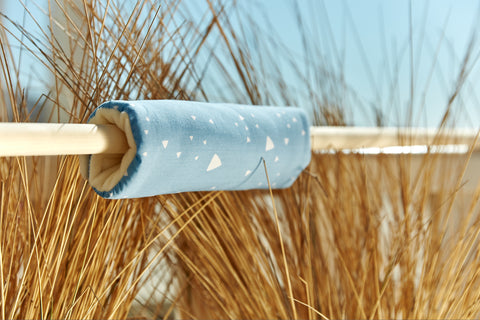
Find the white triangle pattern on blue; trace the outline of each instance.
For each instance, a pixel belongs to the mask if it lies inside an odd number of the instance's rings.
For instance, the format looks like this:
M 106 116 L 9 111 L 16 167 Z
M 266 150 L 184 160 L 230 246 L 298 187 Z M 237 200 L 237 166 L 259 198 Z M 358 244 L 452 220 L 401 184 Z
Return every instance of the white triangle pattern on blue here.
M 134 197 L 186 191 L 214 190 L 241 190 L 255 188 L 268 188 L 264 168 L 258 161 L 264 158 L 272 187 L 286 187 L 292 183 L 290 177 L 296 177 L 308 163 L 310 158 L 309 146 L 308 131 L 309 127 L 305 112 L 297 108 L 264 107 L 198 103 L 193 102 L 165 101 L 136 101 L 137 108 L 131 107 L 130 103 L 118 103 L 119 111 L 135 112 L 137 121 L 135 130 L 148 138 L 137 141 L 137 153 L 142 161 L 137 163 L 138 169 L 127 171 L 135 174 L 125 174 L 123 187 L 112 191 L 114 195 L 99 193 L 105 196 L 115 198 Z M 144 186 L 132 180 L 140 173 Z M 130 182 L 133 190 L 141 190 L 133 194 L 128 191 Z M 148 144 L 156 142 L 156 148 L 151 148 Z M 171 104 L 172 107 L 160 107 Z

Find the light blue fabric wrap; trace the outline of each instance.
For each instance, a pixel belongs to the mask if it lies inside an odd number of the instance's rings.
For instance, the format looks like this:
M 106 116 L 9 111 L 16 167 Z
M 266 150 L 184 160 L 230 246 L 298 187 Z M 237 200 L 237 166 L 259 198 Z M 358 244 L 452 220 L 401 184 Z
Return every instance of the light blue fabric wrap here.
M 137 147 L 137 153 L 128 168 L 128 172 L 113 189 L 105 192 L 95 190 L 101 197 L 114 199 L 134 198 L 191 191 L 264 189 L 269 189 L 262 159 L 265 160 L 270 181 L 272 188 L 288 188 L 309 163 L 311 155 L 310 148 L 309 122 L 306 113 L 299 108 L 287 107 L 248 106 L 229 104 L 219 104 L 166 100 L 143 101 L 111 101 L 103 104 L 97 108 L 90 118 L 94 117 L 97 110 L 104 108 L 114 108 L 128 113 L 133 134 Z

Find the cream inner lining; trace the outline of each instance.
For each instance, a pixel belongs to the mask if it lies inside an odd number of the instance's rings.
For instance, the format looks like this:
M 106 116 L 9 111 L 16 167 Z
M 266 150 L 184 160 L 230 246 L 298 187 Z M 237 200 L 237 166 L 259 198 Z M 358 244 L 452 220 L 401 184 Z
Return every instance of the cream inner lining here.
M 90 184 L 99 191 L 109 191 L 114 188 L 127 172 L 129 166 L 136 154 L 137 147 L 133 135 L 130 124 L 130 120 L 127 113 L 112 109 L 103 108 L 98 110 L 93 118 L 88 122 L 94 124 L 106 124 L 115 125 L 125 133 L 128 146 L 128 150 L 123 154 L 96 154 L 89 156 L 81 156 L 80 165 L 82 175 L 87 178 Z

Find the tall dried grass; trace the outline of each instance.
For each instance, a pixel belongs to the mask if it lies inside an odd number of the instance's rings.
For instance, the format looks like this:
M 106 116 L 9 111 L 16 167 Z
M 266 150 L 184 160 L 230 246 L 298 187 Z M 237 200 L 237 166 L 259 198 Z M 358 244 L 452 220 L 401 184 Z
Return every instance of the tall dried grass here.
M 479 294 L 480 281 L 478 190 L 462 198 L 463 170 L 470 156 L 457 157 L 456 162 L 448 163 L 439 155 L 372 156 L 336 153 L 332 154 L 313 154 L 312 162 L 290 189 L 270 191 L 187 193 L 132 200 L 104 200 L 96 195 L 78 173 L 78 160 L 74 157 L 0 158 L 0 315 L 4 318 L 123 318 L 128 317 L 251 318 L 476 318 L 480 315 Z M 191 8 L 180 1 L 165 2 L 158 6 L 149 1 L 141 1 L 130 7 L 120 1 L 103 3 L 95 1 L 52 3 L 60 11 L 48 11 L 49 27 L 41 29 L 36 36 L 7 17 L 2 19 L 1 46 L 3 120 L 34 121 L 38 118 L 83 122 L 96 105 L 109 99 L 210 99 L 223 96 L 209 80 L 203 65 L 210 63 L 218 69 L 213 75 L 229 86 L 229 100 L 246 103 L 295 103 L 295 97 L 286 93 L 289 84 L 279 75 L 273 83 L 263 68 L 273 68 L 261 64 L 242 34 L 229 23 L 227 5 L 207 0 L 205 13 L 200 20 L 190 13 Z M 38 99 L 32 111 L 25 89 L 18 80 L 21 71 L 9 46 L 8 32 L 17 35 L 23 47 L 52 73 L 51 91 Z M 320 92 L 306 78 L 302 85 L 311 98 L 317 123 L 344 124 L 340 93 Z M 212 43 L 224 46 L 235 68 L 227 70 L 225 58 Z M 67 37 L 69 46 L 59 46 L 59 33 Z M 270 48 L 266 55 L 283 55 Z M 460 91 L 460 85 L 452 95 L 451 104 Z M 458 83 L 462 83 L 465 75 L 460 73 Z

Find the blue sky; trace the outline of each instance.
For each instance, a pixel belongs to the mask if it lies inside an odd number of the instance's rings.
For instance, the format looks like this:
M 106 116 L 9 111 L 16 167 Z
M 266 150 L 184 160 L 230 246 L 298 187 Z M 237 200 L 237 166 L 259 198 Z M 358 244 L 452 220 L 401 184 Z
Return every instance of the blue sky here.
M 413 70 L 414 96 L 413 105 L 414 113 L 412 119 L 409 123 L 418 126 L 437 126 L 445 110 L 448 98 L 452 94 L 461 65 L 473 32 L 479 31 L 477 19 L 479 2 L 462 0 L 411 1 L 413 48 L 413 69 L 411 66 L 409 37 L 410 31 L 410 8 L 409 1 L 383 1 L 377 0 L 347 1 L 299 1 L 304 24 L 311 30 L 311 41 L 323 43 L 321 52 L 327 57 L 321 57 L 335 65 L 335 52 L 341 52 L 344 75 L 347 83 L 361 98 L 366 105 L 373 104 L 380 108 L 388 125 L 404 125 L 407 121 L 406 113 L 411 100 L 411 75 Z M 260 3 L 267 9 L 269 18 L 279 36 L 291 48 L 301 48 L 300 36 L 293 13 L 292 1 L 281 1 L 267 0 Z M 466 127 L 479 127 L 480 115 L 478 101 L 480 90 L 479 68 L 472 67 L 463 94 L 454 109 L 456 114 L 455 125 Z M 357 125 L 372 125 L 372 114 L 361 108 L 353 110 L 352 121 Z M 392 93 L 391 84 L 394 74 L 398 74 L 398 80 Z M 477 43 L 473 48 L 473 55 L 478 54 L 479 47 Z M 395 102 L 391 103 L 391 94 L 396 95 Z M 331 50 L 333 43 L 337 50 Z
M 352 104 L 350 122 L 356 125 L 375 125 L 372 106 L 380 110 L 387 125 L 404 125 L 408 123 L 418 126 L 438 126 L 449 97 L 453 91 L 461 64 L 473 32 L 479 29 L 477 19 L 479 2 L 463 0 L 412 1 L 413 68 L 411 62 L 409 39 L 410 8 L 409 1 L 353 0 L 336 1 L 330 0 L 299 0 L 299 6 L 303 17 L 302 21 L 309 34 L 308 40 L 320 47 L 321 58 L 336 72 L 342 73 L 348 86 L 360 99 Z M 279 40 L 302 57 L 302 44 L 291 0 L 254 0 L 239 3 L 248 10 L 263 8 Z M 480 69 L 473 64 L 469 68 L 469 77 L 463 93 L 455 106 L 456 125 L 463 127 L 479 127 L 480 121 L 479 101 L 480 97 Z M 8 1 L 5 13 L 21 22 L 19 7 L 14 6 L 15 1 Z M 410 121 L 406 114 L 411 102 L 411 83 L 413 77 L 414 87 L 413 114 Z M 476 43 L 473 48 L 474 57 L 480 50 Z M 258 21 L 262 24 L 263 13 L 258 15 Z M 265 24 L 266 31 L 269 26 Z

